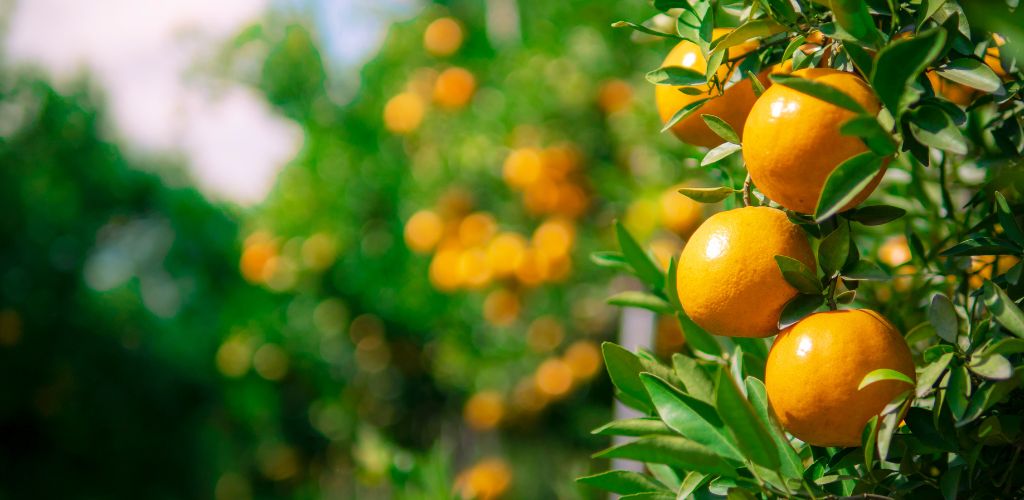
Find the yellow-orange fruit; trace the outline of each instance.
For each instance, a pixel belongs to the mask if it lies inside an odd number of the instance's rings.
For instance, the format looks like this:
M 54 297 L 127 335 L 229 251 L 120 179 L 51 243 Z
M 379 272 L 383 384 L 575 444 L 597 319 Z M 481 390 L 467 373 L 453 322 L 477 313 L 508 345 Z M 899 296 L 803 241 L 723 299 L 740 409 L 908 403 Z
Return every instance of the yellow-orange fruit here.
M 435 81 L 433 97 L 435 102 L 444 108 L 457 109 L 465 106 L 473 96 L 476 89 L 476 82 L 473 74 L 464 68 L 452 67 L 441 72 Z
M 992 37 L 995 43 L 995 46 L 989 47 L 986 51 L 984 58 L 984 62 L 1004 81 L 1008 81 L 1010 77 L 1006 71 L 1002 66 L 1000 55 L 1000 47 L 1005 44 L 1005 39 L 1001 36 L 997 34 L 993 34 Z
M 879 248 L 878 253 L 878 257 L 880 261 L 891 267 L 895 267 L 910 261 L 912 257 L 907 238 L 903 235 L 888 238 Z
M 430 54 L 441 57 L 448 56 L 456 52 L 463 42 L 463 31 L 461 25 L 455 20 L 449 17 L 442 17 L 430 23 L 425 30 L 423 42 L 425 50 Z
M 428 252 L 434 248 L 440 240 L 444 229 L 443 221 L 437 213 L 430 210 L 420 210 L 413 215 L 407 222 L 404 228 L 404 239 L 408 247 L 415 252 L 422 253 Z
M 684 239 L 689 238 L 703 220 L 704 208 L 702 204 L 682 195 L 677 191 L 684 186 L 680 185 L 667 190 L 661 195 L 660 202 L 662 224 L 668 229 Z
M 722 139 L 709 129 L 700 114 L 708 114 L 716 116 L 727 122 L 736 132 L 741 132 L 748 113 L 756 99 L 750 79 L 744 79 L 725 90 L 724 94 L 707 101 L 698 112 L 692 114 L 676 123 L 671 130 L 682 141 L 690 144 L 711 148 L 723 143 Z M 666 123 L 681 109 L 694 101 L 708 97 L 709 85 L 691 87 L 703 92 L 698 95 L 690 95 L 680 92 L 681 86 L 657 85 L 655 89 L 656 104 L 662 123 Z M 682 41 L 673 48 L 663 62 L 662 67 L 680 67 L 690 69 L 703 74 L 707 67 L 707 63 L 700 50 L 693 42 Z M 757 47 L 757 42 L 748 42 L 729 48 L 729 57 L 736 57 L 748 53 Z M 730 73 L 724 64 L 717 72 L 719 79 L 723 81 L 729 78 Z M 727 35 L 732 29 L 714 29 L 714 39 Z
M 948 80 L 939 76 L 934 72 L 927 72 L 926 76 L 937 94 L 958 105 L 963 106 L 969 105 L 972 101 L 975 94 L 974 90 L 958 83 Z
M 504 415 L 504 401 L 501 395 L 494 391 L 482 391 L 475 394 L 467 400 L 463 408 L 463 417 L 469 426 L 478 430 L 488 430 L 498 426 Z
M 628 107 L 632 99 L 632 87 L 625 81 L 618 79 L 613 79 L 604 83 L 599 90 L 598 103 L 603 112 L 607 114 L 611 114 L 622 110 Z
M 798 293 L 783 277 L 774 258 L 778 254 L 798 260 L 815 270 L 815 259 L 807 239 L 801 229 L 790 221 L 782 210 L 765 207 L 746 207 L 718 213 L 710 217 L 694 232 L 681 253 L 677 275 L 678 294 L 684 310 L 691 319 L 710 333 L 738 337 L 765 337 L 778 333 L 777 325 L 783 306 Z
M 769 401 L 782 426 L 799 439 L 817 446 L 859 446 L 864 425 L 900 393 L 914 388 L 904 382 L 889 380 L 873 383 L 861 389 L 857 389 L 865 375 L 879 368 L 895 370 L 915 380 L 915 370 L 911 353 L 900 333 L 882 316 L 872 310 L 845 310 L 812 314 L 779 334 L 772 347 L 767 360 L 765 380 Z
M 840 134 L 840 126 L 857 114 L 851 111 L 782 85 L 774 85 L 766 90 L 754 105 L 744 126 L 743 155 L 749 173 L 756 186 L 771 199 L 792 210 L 804 213 L 814 213 L 826 179 L 839 164 L 853 156 L 869 150 L 859 137 Z M 849 96 L 872 115 L 880 111 L 879 101 L 868 85 L 856 74 L 823 68 L 797 70 L 794 75 L 833 87 Z M 866 199 L 879 183 L 884 172 L 884 167 L 863 191 L 843 209 L 851 208 Z
M 1004 273 L 1021 261 L 1018 257 L 1010 255 L 1001 255 L 999 256 L 989 255 L 971 257 L 971 264 L 970 275 L 968 283 L 971 288 L 979 288 L 983 285 L 985 280 L 989 280 L 993 278 L 993 271 L 999 274 Z
M 425 113 L 425 107 L 423 102 L 417 94 L 410 92 L 403 92 L 391 98 L 386 104 L 384 110 L 384 123 L 386 128 L 390 131 L 397 134 L 404 134 L 409 133 L 417 129 L 422 121 Z

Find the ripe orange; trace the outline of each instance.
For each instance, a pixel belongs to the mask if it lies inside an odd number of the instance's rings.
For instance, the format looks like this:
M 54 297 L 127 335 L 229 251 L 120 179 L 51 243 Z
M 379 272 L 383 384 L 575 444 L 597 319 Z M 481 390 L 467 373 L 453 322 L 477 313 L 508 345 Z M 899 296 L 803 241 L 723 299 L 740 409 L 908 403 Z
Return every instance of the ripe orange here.
M 766 90 L 754 105 L 744 126 L 743 155 L 748 171 L 757 187 L 771 199 L 789 209 L 804 213 L 813 213 L 827 177 L 842 162 L 853 156 L 868 151 L 867 147 L 858 137 L 839 134 L 839 128 L 845 122 L 855 116 L 853 112 L 782 85 L 774 85 Z M 795 71 L 793 75 L 831 86 L 853 98 L 869 113 L 874 114 L 880 110 L 879 101 L 870 88 L 862 79 L 853 74 L 825 68 L 812 68 Z M 877 186 L 884 172 L 884 167 L 867 187 L 844 208 L 850 208 L 862 202 Z
M 504 326 L 508 326 L 514 323 L 518 317 L 521 307 L 519 296 L 514 292 L 501 288 L 499 288 L 490 292 L 487 296 L 484 303 L 484 319 L 491 325 L 500 327 Z
M 482 391 L 475 394 L 467 400 L 463 408 L 463 417 L 469 426 L 477 430 L 488 430 L 498 426 L 504 415 L 504 401 L 500 393 L 493 391 Z
M 461 25 L 455 20 L 449 17 L 443 17 L 437 19 L 429 24 L 424 33 L 423 45 L 427 52 L 433 55 L 441 57 L 448 56 L 456 52 L 463 42 L 463 31 Z
M 473 96 L 476 88 L 476 81 L 472 73 L 461 67 L 452 67 L 441 72 L 435 81 L 433 97 L 435 102 L 441 106 L 450 109 L 457 109 L 465 106 Z
M 598 105 L 605 114 L 612 114 L 627 108 L 632 100 L 632 87 L 625 81 L 618 79 L 611 79 L 604 83 L 600 88 L 598 98 Z
M 668 189 L 660 196 L 661 220 L 664 226 L 684 239 L 689 238 L 703 220 L 704 208 L 703 204 L 695 201 L 677 192 L 684 185 L 679 185 Z
M 904 235 L 899 235 L 888 239 L 878 248 L 878 259 L 892 268 L 903 264 L 911 260 L 912 256 L 907 239 Z
M 707 102 L 696 112 L 676 123 L 671 130 L 683 142 L 709 148 L 717 146 L 724 141 L 708 128 L 700 114 L 710 114 L 725 120 L 736 132 L 741 132 L 748 113 L 756 100 L 750 80 L 744 79 L 725 90 L 724 94 Z M 677 112 L 685 106 L 699 99 L 710 97 L 707 93 L 709 89 L 708 85 L 692 87 L 703 91 L 698 95 L 688 95 L 679 91 L 682 87 L 666 85 L 656 85 L 655 90 L 656 106 L 662 122 L 666 123 Z M 682 41 L 673 48 L 663 62 L 662 67 L 681 67 L 704 73 L 707 66 L 706 61 L 697 45 L 688 41 Z M 757 47 L 757 42 L 749 42 L 729 48 L 729 57 L 735 57 L 748 53 Z M 717 73 L 720 80 L 728 80 L 730 73 L 724 64 Z M 713 35 L 716 39 L 729 33 L 732 29 L 715 29 Z
M 391 98 L 386 104 L 384 110 L 384 123 L 386 128 L 393 133 L 404 134 L 411 132 L 417 129 L 422 121 L 425 113 L 425 107 L 423 102 L 417 94 L 410 92 L 403 92 Z
M 913 387 L 902 382 L 889 380 L 874 383 L 858 391 L 859 385 L 864 376 L 876 369 L 885 368 L 896 370 L 914 380 L 916 371 L 910 351 L 900 333 L 882 316 L 872 310 L 845 310 L 812 314 L 779 334 L 770 351 L 766 366 L 765 382 L 770 403 L 784 428 L 799 439 L 817 446 L 860 446 L 863 427 L 871 417 L 878 414 L 898 394 Z
M 973 89 L 941 77 L 934 72 L 927 72 L 926 76 L 937 94 L 960 106 L 968 106 L 972 101 L 975 93 Z
M 408 247 L 413 251 L 419 253 L 425 253 L 430 251 L 437 245 L 441 238 L 444 227 L 444 223 L 442 219 L 436 212 L 429 210 L 420 210 L 413 215 L 407 222 L 404 228 L 404 239 Z
M 998 275 L 1006 272 L 1020 261 L 1018 257 L 1010 255 L 1001 255 L 999 256 L 989 255 L 971 257 L 971 275 L 968 280 L 970 288 L 979 288 L 983 285 L 985 280 L 992 279 L 994 275 L 993 271 Z
M 1002 65 L 1000 57 L 1000 47 L 1005 44 L 1005 39 L 1001 36 L 997 34 L 993 34 L 992 37 L 995 43 L 995 46 L 989 47 L 986 51 L 984 58 L 984 62 L 1004 81 L 1008 81 L 1010 77 Z
M 783 255 L 799 260 L 811 269 L 815 269 L 815 259 L 805 235 L 781 210 L 765 207 L 745 207 L 715 214 L 709 218 L 694 232 L 681 253 L 677 275 L 678 294 L 684 310 L 691 319 L 710 333 L 738 337 L 765 337 L 776 334 L 779 317 L 784 304 L 798 292 L 785 281 L 774 259 L 774 255 Z

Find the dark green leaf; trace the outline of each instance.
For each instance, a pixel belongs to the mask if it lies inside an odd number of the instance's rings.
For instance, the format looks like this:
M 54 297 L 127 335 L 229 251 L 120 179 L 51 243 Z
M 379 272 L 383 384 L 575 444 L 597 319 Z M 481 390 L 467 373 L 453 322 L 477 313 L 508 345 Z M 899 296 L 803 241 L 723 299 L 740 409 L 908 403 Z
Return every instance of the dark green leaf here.
M 949 298 L 940 293 L 936 293 L 932 297 L 928 311 L 928 319 L 939 337 L 948 342 L 955 344 L 959 328 L 958 325 L 958 318 L 954 307 Z
M 989 93 L 993 93 L 1002 87 L 1001 80 L 990 67 L 980 61 L 970 58 L 961 58 L 950 62 L 938 68 L 937 73 L 946 79 Z
M 642 249 L 625 228 L 620 221 L 616 221 L 616 230 L 619 244 L 626 262 L 630 265 L 640 279 L 651 288 L 656 289 L 662 288 L 664 277 L 652 260 Z
M 630 22 L 621 20 L 611 24 L 611 27 L 618 28 L 629 27 L 636 31 L 650 35 L 680 40 L 680 37 L 674 34 L 666 33 L 654 30 L 645 26 Z
M 717 135 L 725 141 L 740 144 L 740 138 L 730 125 L 720 118 L 716 116 L 708 114 L 702 114 L 701 117 L 710 129 Z
M 840 132 L 843 135 L 848 135 L 860 137 L 869 148 L 875 153 L 881 156 L 888 156 L 896 151 L 896 145 L 889 133 L 880 125 L 875 117 L 870 115 L 860 115 L 852 118 L 841 125 Z
M 778 325 L 780 330 L 787 328 L 814 312 L 825 302 L 825 296 L 818 294 L 814 295 L 802 294 L 798 294 L 785 305 L 781 313 Z
M 920 33 L 916 36 L 893 41 L 878 52 L 871 76 L 871 85 L 884 105 L 897 118 L 901 115 L 907 104 L 904 97 L 912 83 L 940 53 L 946 40 L 946 32 L 940 28 L 935 28 Z
M 683 384 L 686 392 L 690 395 L 706 403 L 712 403 L 714 395 L 714 387 L 712 379 L 704 369 L 699 365 L 695 359 L 681 354 L 676 353 L 672 356 L 673 366 L 677 377 Z
M 1007 358 L 999 354 L 988 354 L 980 355 L 976 354 L 971 357 L 968 367 L 971 371 L 980 376 L 992 380 L 1004 380 L 1011 377 L 1013 373 L 1013 367 Z
M 927 146 L 958 154 L 966 154 L 968 149 L 966 139 L 950 117 L 938 106 L 928 105 L 922 105 L 911 111 L 909 115 L 909 124 L 911 132 L 918 141 Z
M 868 471 L 873 469 L 876 447 L 877 433 L 879 417 L 876 415 L 869 420 L 862 432 L 861 440 L 865 466 Z
M 965 366 L 954 367 L 950 372 L 946 391 L 945 400 L 955 420 L 960 421 L 965 414 L 971 392 L 971 384 L 970 377 Z
M 900 218 L 907 213 L 904 209 L 887 205 L 874 205 L 861 207 L 848 211 L 843 214 L 846 218 L 868 226 L 875 226 L 885 224 Z
M 910 377 L 896 370 L 884 368 L 875 369 L 864 376 L 858 386 L 858 390 L 862 390 L 867 386 L 874 383 L 887 380 L 901 381 L 913 386 L 914 382 Z
M 1002 289 L 987 279 L 983 286 L 983 291 L 982 295 L 986 306 L 993 315 L 997 322 L 1013 334 L 1024 339 L 1024 313 L 1010 298 Z
M 720 370 L 716 390 L 716 407 L 725 418 L 725 425 L 730 431 L 739 448 L 753 463 L 772 470 L 777 470 L 780 464 L 779 453 L 769 431 L 758 417 L 750 403 L 744 396 L 734 380 L 725 370 Z
M 992 383 L 983 384 L 979 390 L 975 392 L 963 417 L 957 424 L 958 427 L 969 424 L 980 416 L 987 410 L 996 404 L 1002 401 L 1020 385 L 1020 379 L 1024 368 L 1018 367 L 1010 379 Z
M 656 85 L 692 86 L 705 84 L 706 80 L 703 74 L 694 70 L 677 66 L 670 66 L 661 68 L 648 72 L 645 76 L 648 81 Z
M 867 4 L 861 0 L 830 0 L 829 4 L 833 12 L 836 23 L 847 33 L 858 40 L 873 44 L 877 42 L 881 37 L 868 11 Z
M 741 150 L 741 145 L 730 142 L 725 142 L 708 151 L 708 152 L 701 161 L 701 166 L 706 166 L 717 162 Z
M 800 261 L 784 255 L 776 255 L 775 259 L 780 270 L 784 278 L 787 282 L 801 293 L 810 294 L 820 294 L 823 290 L 820 282 L 817 278 L 813 271 Z
M 775 424 L 769 408 L 769 403 L 764 383 L 759 379 L 747 376 L 745 382 L 748 398 L 762 424 L 768 429 L 779 453 L 779 458 L 781 465 L 780 472 L 787 478 L 800 478 L 804 468 L 800 457 L 793 448 L 783 432 Z
M 1006 338 L 990 345 L 983 350 L 983 354 L 993 354 L 1010 355 L 1024 352 L 1024 340 L 1013 338 Z
M 713 406 L 681 392 L 662 380 L 649 374 L 642 374 L 641 378 L 663 422 L 684 437 L 706 447 L 720 456 L 735 460 L 742 460 L 742 456 L 729 436 L 722 420 Z
M 679 193 L 698 202 L 705 203 L 717 203 L 740 191 L 727 187 L 718 187 L 716 188 L 683 188 L 678 190 Z
M 942 375 L 952 359 L 955 353 L 949 352 L 940 357 L 920 370 L 917 377 L 916 392 L 917 397 L 923 397 L 927 394 Z
M 831 277 L 841 270 L 847 261 L 851 249 L 849 228 L 848 224 L 841 222 L 836 229 L 822 240 L 818 248 L 818 252 L 817 256 L 819 265 L 826 277 Z
M 696 111 L 708 101 L 712 98 L 704 98 L 692 102 L 688 104 L 675 113 L 664 125 L 661 130 L 661 132 L 667 131 L 680 121 Z
M 648 293 L 636 291 L 623 291 L 611 297 L 607 300 L 608 304 L 624 307 L 633 307 L 645 309 L 661 314 L 672 313 L 673 309 L 669 303 L 660 297 Z
M 1002 193 L 996 191 L 995 196 L 997 215 L 999 222 L 1007 236 L 1019 245 L 1024 246 L 1024 232 L 1017 222 L 1014 214 Z
M 706 447 L 681 437 L 660 436 L 644 438 L 621 445 L 610 448 L 596 454 L 594 458 L 619 458 L 666 464 L 680 468 L 684 470 L 696 471 L 708 474 L 716 474 L 728 477 L 737 477 L 739 471 L 735 467 Z
M 866 78 L 870 76 L 873 69 L 874 61 L 871 55 L 860 46 L 849 42 L 843 42 L 843 48 L 846 53 L 858 71 Z
M 793 89 L 821 100 L 859 114 L 865 113 L 863 107 L 855 100 L 843 92 L 827 84 L 791 75 L 776 74 L 770 76 L 771 80 L 776 83 Z
M 852 304 L 856 297 L 856 290 L 846 290 L 846 291 L 839 293 L 834 296 L 834 301 L 839 305 L 847 305 Z
M 638 493 L 620 496 L 619 500 L 676 500 L 676 495 L 672 493 L 660 492 L 644 492 L 642 493 Z
M 714 356 L 721 356 L 721 348 L 716 339 L 694 322 L 683 311 L 679 311 L 676 315 L 687 342 L 693 349 Z
M 663 484 L 645 475 L 630 471 L 612 470 L 594 475 L 578 478 L 577 482 L 608 491 L 624 495 L 645 492 L 665 492 L 669 491 Z
M 686 0 L 654 0 L 654 7 L 660 11 L 665 12 L 672 9 L 681 8 L 686 8 L 689 6 L 689 2 Z
M 682 306 L 679 299 L 678 294 L 677 280 L 678 276 L 677 267 L 678 269 L 678 261 L 676 257 L 671 257 L 669 263 L 669 268 L 666 274 L 666 282 L 664 291 L 669 303 L 674 311 L 682 310 Z
M 604 267 L 622 269 L 627 269 L 628 267 L 621 253 L 617 252 L 600 251 L 591 253 L 591 261 L 599 266 Z
M 852 266 L 842 272 L 843 278 L 847 280 L 887 280 L 891 277 L 874 262 L 861 259 Z
M 762 38 L 788 30 L 785 26 L 769 18 L 759 18 L 761 19 L 750 20 L 731 31 L 726 35 L 715 40 L 711 45 L 711 51 L 721 51 L 745 42 L 753 38 Z
M 863 191 L 871 182 L 881 169 L 884 159 L 873 152 L 869 151 L 854 156 L 840 163 L 830 174 L 827 178 L 815 210 L 815 218 L 819 223 L 841 210 Z
M 940 253 L 941 256 L 962 256 L 985 255 L 1014 255 L 1019 253 L 1019 250 L 1013 246 L 1012 242 L 1006 240 L 984 237 L 980 237 L 964 241 Z
M 653 409 L 649 399 L 648 394 L 641 381 L 639 375 L 643 370 L 640 360 L 635 354 L 616 344 L 606 341 L 602 346 L 605 362 L 611 381 L 619 390 L 640 402 Z
M 592 431 L 592 434 L 599 435 L 610 435 L 633 436 L 638 437 L 652 435 L 675 435 L 674 431 L 667 426 L 659 418 L 633 418 L 613 421 Z

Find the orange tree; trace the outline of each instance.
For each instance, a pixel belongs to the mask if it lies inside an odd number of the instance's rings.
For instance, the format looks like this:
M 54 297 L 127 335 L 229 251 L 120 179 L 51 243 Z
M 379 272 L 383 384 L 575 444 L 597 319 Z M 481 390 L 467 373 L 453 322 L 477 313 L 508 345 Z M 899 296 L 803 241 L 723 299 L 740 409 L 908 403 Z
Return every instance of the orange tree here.
M 685 141 L 710 148 L 701 163 L 727 182 L 719 187 L 684 187 L 679 193 L 700 202 L 724 202 L 725 210 L 707 219 L 689 238 L 679 257 L 660 267 L 625 228 L 618 227 L 619 251 L 594 254 L 594 262 L 635 276 L 649 291 L 618 294 L 611 302 L 675 315 L 686 335 L 687 347 L 665 364 L 646 352 L 633 353 L 611 342 L 603 346 L 604 359 L 619 400 L 638 411 L 636 417 L 614 421 L 594 431 L 622 440 L 595 456 L 644 462 L 643 471 L 612 470 L 581 478 L 579 482 L 635 498 L 734 497 L 1019 497 L 1024 489 L 1020 465 L 1024 315 L 1017 303 L 1022 299 L 1021 155 L 1024 145 L 1019 57 L 1024 11 L 1001 3 L 938 1 L 720 1 L 654 0 L 659 13 L 644 23 L 615 23 L 676 44 L 661 67 L 646 74 L 657 87 L 663 126 Z

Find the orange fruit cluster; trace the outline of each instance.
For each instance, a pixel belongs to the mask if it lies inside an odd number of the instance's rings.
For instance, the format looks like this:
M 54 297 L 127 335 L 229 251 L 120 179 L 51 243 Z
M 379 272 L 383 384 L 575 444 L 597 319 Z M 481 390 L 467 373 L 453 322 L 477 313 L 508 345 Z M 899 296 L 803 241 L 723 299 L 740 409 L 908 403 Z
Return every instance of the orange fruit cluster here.
M 304 239 L 294 238 L 284 243 L 266 231 L 255 231 L 244 240 L 239 265 L 240 274 L 250 283 L 263 285 L 276 291 L 284 291 L 290 289 L 295 283 L 301 271 L 322 272 L 335 262 L 338 250 L 338 243 L 334 237 L 325 233 L 316 233 Z
M 492 457 L 480 461 L 457 475 L 454 484 L 455 491 L 460 498 L 483 500 L 489 500 L 501 497 L 508 490 L 512 480 L 512 472 L 509 466 L 502 458 Z
M 510 188 L 521 193 L 525 208 L 532 215 L 558 215 L 570 218 L 576 218 L 583 214 L 589 206 L 590 201 L 579 172 L 581 164 L 581 155 L 575 147 L 569 144 L 561 144 L 545 148 L 525 147 L 514 149 L 506 158 L 502 167 L 502 178 Z

